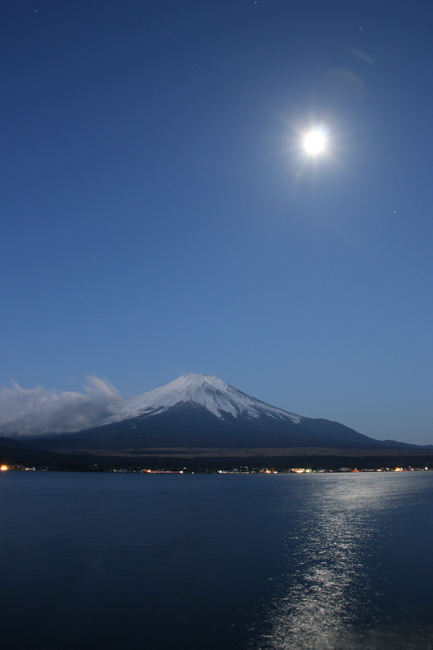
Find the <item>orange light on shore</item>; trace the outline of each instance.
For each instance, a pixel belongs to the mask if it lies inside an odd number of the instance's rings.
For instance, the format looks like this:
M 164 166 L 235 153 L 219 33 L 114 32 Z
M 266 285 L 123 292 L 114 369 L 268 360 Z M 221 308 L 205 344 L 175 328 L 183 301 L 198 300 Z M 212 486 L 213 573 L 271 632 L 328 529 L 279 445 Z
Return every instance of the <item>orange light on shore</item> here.
M 9 469 L 8 466 L 4 465 L 3 464 L 0 468 L 0 471 L 5 471 Z

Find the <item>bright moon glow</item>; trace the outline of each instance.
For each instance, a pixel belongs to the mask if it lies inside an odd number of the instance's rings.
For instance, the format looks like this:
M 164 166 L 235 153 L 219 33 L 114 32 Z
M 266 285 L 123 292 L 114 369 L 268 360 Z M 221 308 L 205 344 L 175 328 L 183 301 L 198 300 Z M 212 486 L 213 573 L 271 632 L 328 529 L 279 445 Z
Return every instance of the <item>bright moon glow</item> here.
M 317 130 L 309 132 L 305 137 L 304 142 L 304 148 L 306 152 L 310 155 L 316 155 L 320 153 L 324 150 L 326 142 L 326 138 L 324 134 Z

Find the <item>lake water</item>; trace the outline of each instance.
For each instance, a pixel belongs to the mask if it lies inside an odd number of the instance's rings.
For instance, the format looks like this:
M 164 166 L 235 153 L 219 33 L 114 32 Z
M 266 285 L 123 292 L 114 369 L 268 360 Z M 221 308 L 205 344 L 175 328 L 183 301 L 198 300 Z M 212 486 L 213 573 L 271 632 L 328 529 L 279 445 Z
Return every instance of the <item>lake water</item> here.
M 205 650 L 326 649 L 431 649 L 433 645 L 433 472 L 395 474 L 255 475 L 171 475 L 2 472 L 0 478 L 0 628 L 2 648 L 45 650 L 139 648 Z

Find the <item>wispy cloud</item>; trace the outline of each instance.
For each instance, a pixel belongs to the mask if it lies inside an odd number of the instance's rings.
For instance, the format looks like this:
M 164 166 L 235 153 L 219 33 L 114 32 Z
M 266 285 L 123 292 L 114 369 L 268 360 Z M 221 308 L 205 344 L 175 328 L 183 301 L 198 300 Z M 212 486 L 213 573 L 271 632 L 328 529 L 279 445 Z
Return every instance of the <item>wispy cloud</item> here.
M 375 61 L 373 57 L 362 51 L 355 48 L 351 48 L 350 51 L 351 54 L 361 60 L 367 63 L 374 65 Z
M 114 415 L 121 409 L 123 402 L 122 396 L 109 382 L 95 377 L 90 377 L 83 393 L 49 390 L 39 386 L 28 390 L 21 388 L 17 383 L 13 383 L 11 388 L 6 387 L 0 388 L 0 436 L 28 436 L 49 433 L 63 433 L 74 432 L 101 424 L 106 418 Z

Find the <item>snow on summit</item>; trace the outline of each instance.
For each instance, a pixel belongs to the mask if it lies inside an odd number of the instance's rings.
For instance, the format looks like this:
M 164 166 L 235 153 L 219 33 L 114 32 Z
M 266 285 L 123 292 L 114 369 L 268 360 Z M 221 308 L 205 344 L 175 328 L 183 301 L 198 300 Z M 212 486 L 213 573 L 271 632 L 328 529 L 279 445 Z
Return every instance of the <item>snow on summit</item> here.
M 251 418 L 258 418 L 263 415 L 277 419 L 290 419 L 295 423 L 300 423 L 301 417 L 262 402 L 239 391 L 213 375 L 186 374 L 163 386 L 133 398 L 125 402 L 122 410 L 115 419 L 136 417 L 140 415 L 153 415 L 160 413 L 180 404 L 192 404 L 202 406 L 219 418 L 223 419 L 228 414 L 236 418 L 241 415 Z

